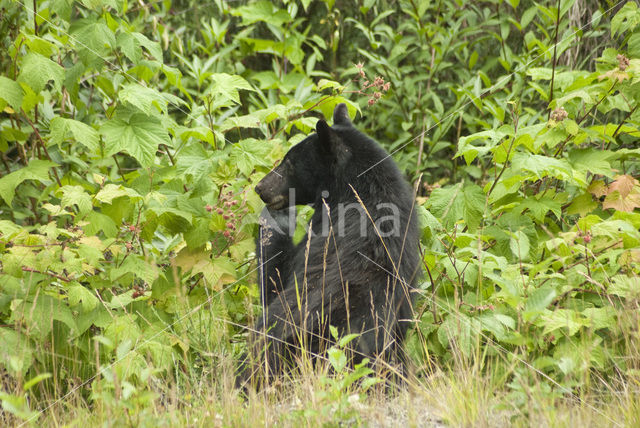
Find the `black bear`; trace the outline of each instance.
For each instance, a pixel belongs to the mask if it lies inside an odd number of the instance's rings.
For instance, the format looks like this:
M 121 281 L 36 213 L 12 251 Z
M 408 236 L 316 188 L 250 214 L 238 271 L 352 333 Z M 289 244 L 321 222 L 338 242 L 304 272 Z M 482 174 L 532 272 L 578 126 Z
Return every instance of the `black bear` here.
M 359 337 L 350 344 L 355 360 L 367 357 L 402 363 L 401 343 L 412 320 L 414 289 L 420 275 L 419 234 L 412 190 L 388 153 L 373 140 L 353 127 L 345 104 L 339 104 L 334 111 L 332 128 L 323 120 L 318 120 L 315 132 L 290 149 L 280 164 L 260 181 L 255 189 L 266 205 L 260 220 L 260 235 L 257 242 L 259 281 L 263 310 L 251 340 L 252 355 L 261 359 L 259 366 L 268 370 L 268 378 L 279 374 L 304 349 L 312 355 L 321 354 L 332 341 L 329 326 L 335 326 L 341 335 L 358 332 Z M 308 226 L 308 234 L 295 246 L 291 238 L 294 229 L 295 205 L 311 204 L 315 210 Z

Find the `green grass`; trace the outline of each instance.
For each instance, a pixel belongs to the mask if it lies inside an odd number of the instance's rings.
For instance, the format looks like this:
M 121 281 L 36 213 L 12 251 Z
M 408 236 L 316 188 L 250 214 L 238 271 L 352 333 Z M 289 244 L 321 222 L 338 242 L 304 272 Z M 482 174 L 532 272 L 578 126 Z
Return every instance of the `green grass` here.
M 219 351 L 221 342 L 211 343 L 211 349 L 198 363 L 188 366 L 177 362 L 172 373 L 142 374 L 135 385 L 95 373 L 94 380 L 81 387 L 81 364 L 67 359 L 68 365 L 51 353 L 51 359 L 59 364 L 57 374 L 36 384 L 27 395 L 30 408 L 42 411 L 29 420 L 19 418 L 6 407 L 0 419 L 1 425 L 12 426 L 90 427 L 103 426 L 150 426 L 239 427 L 270 426 L 300 427 L 333 426 L 425 426 L 488 427 L 503 426 L 596 427 L 609 426 L 640 427 L 640 396 L 637 379 L 602 380 L 595 373 L 589 386 L 572 395 L 518 358 L 502 359 L 483 357 L 480 351 L 471 359 L 456 351 L 448 367 L 432 367 L 427 376 L 425 367 L 415 366 L 408 378 L 401 386 L 380 382 L 364 390 L 366 376 L 353 383 L 345 382 L 351 370 L 346 368 L 336 373 L 325 360 L 313 366 L 302 360 L 297 366 L 301 372 L 259 390 L 240 391 L 234 388 L 234 360 L 227 353 Z M 23 387 L 4 378 L 3 390 L 19 397 Z

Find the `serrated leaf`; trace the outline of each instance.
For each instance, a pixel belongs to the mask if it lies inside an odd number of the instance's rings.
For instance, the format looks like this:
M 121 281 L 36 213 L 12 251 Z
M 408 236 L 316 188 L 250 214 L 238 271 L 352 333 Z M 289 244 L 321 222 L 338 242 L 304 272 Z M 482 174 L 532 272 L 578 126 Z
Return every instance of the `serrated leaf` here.
M 268 165 L 265 159 L 271 149 L 270 145 L 265 144 L 265 141 L 254 139 L 246 139 L 234 144 L 230 155 L 230 159 L 247 178 L 257 165 L 266 166 Z
M 571 336 L 575 335 L 582 327 L 589 326 L 589 321 L 581 317 L 576 311 L 569 309 L 557 309 L 554 311 L 543 314 L 541 318 L 541 324 L 544 326 L 543 335 L 545 335 L 559 329 L 564 328 L 568 329 L 568 335 Z
M 225 100 L 230 100 L 240 105 L 239 90 L 245 90 L 254 91 L 253 87 L 243 78 L 237 75 L 232 75 L 225 73 L 215 73 L 210 76 L 210 78 L 213 82 L 209 92 L 215 97 Z
M 18 81 L 26 83 L 36 94 L 41 92 L 49 81 L 54 81 L 54 87 L 57 91 L 61 91 L 61 86 L 64 81 L 65 73 L 63 67 L 48 58 L 36 53 L 28 53 L 22 60 Z
M 128 273 L 132 273 L 137 277 L 141 279 L 148 284 L 152 284 L 154 280 L 158 277 L 158 268 L 151 262 L 145 261 L 141 256 L 130 254 L 119 267 L 115 268 L 110 271 L 109 276 L 112 281 L 117 279 Z
M 108 183 L 95 195 L 95 199 L 103 203 L 111 204 L 114 201 L 112 200 L 123 196 L 140 198 L 141 197 L 134 189 L 128 188 L 121 185 L 117 185 L 112 183 Z
M 320 79 L 317 84 L 317 89 L 320 90 L 338 88 L 343 88 L 342 84 L 338 82 L 326 79 Z
M 167 101 L 163 96 L 163 95 L 154 89 L 135 83 L 131 83 L 123 85 L 122 89 L 118 92 L 118 96 L 122 102 L 127 103 L 139 109 L 143 112 L 149 115 L 156 114 L 160 110 L 166 112 Z
M 73 137 L 76 141 L 84 146 L 93 153 L 98 153 L 100 148 L 99 143 L 99 132 L 87 124 L 75 120 L 59 117 L 54 117 L 50 123 L 50 133 L 51 143 L 55 144 L 59 144 L 68 138 Z
M 627 195 L 628 196 L 623 196 L 620 192 L 616 191 L 608 194 L 603 202 L 602 209 L 614 209 L 618 211 L 627 212 L 633 212 L 636 208 L 640 207 L 640 188 L 639 191 L 633 192 Z
M 150 54 L 157 60 L 161 62 L 163 58 L 162 49 L 160 43 L 153 41 L 149 40 L 146 36 L 138 32 L 133 32 L 132 34 L 136 39 L 140 45 L 147 49 Z
M 526 300 L 524 308 L 525 312 L 538 312 L 543 310 L 554 300 L 557 295 L 557 293 L 554 288 L 547 286 L 543 286 L 531 292 Z
M 456 222 L 463 220 L 469 227 L 470 231 L 474 231 L 482 220 L 484 211 L 485 201 L 485 195 L 481 188 L 474 184 L 468 184 L 460 183 L 451 187 L 435 189 L 431 194 L 428 200 L 428 207 L 431 213 L 442 222 L 445 227 L 452 228 Z
M 104 214 L 100 213 L 96 211 L 91 211 L 86 218 L 87 224 L 83 226 L 84 233 L 89 236 L 95 235 L 101 232 L 108 238 L 112 238 L 116 236 L 118 231 L 117 227 L 113 220 L 108 216 Z
M 80 215 L 92 210 L 91 196 L 85 191 L 83 187 L 76 185 L 75 186 L 69 185 L 61 187 L 58 191 L 58 193 L 62 193 L 61 202 L 61 206 L 66 208 L 75 205 L 78 207 Z
M 76 42 L 76 49 L 83 63 L 87 65 L 92 65 L 99 66 L 104 62 L 104 58 L 111 54 L 112 49 L 116 46 L 116 37 L 110 28 L 104 22 L 89 18 L 76 21 L 70 27 L 71 33 Z
M 142 51 L 140 48 L 140 44 L 137 39 L 133 37 L 133 35 L 128 32 L 119 31 L 116 37 L 116 45 L 132 63 L 137 64 L 141 60 L 142 56 Z
M 261 124 L 260 119 L 256 115 L 252 114 L 240 116 L 232 116 L 226 119 L 220 128 L 220 131 L 225 132 L 231 129 L 238 128 L 259 128 Z
M 618 32 L 623 32 L 636 27 L 640 21 L 640 15 L 638 11 L 638 5 L 634 2 L 626 2 L 625 4 L 611 20 L 611 34 L 614 39 Z
M 21 107 L 24 94 L 23 90 L 19 83 L 4 76 L 0 76 L 0 98 L 10 105 L 14 111 L 19 111 Z M 0 105 L 0 112 L 3 108 L 3 105 Z
M 538 200 L 531 198 L 526 199 L 519 205 L 518 210 L 521 212 L 528 208 L 533 215 L 534 219 L 541 222 L 550 210 L 558 219 L 561 217 L 562 210 L 561 209 L 563 204 L 548 197 L 543 197 Z
M 67 290 L 67 295 L 68 301 L 71 307 L 81 305 L 83 311 L 86 312 L 92 311 L 97 305 L 99 302 L 96 296 L 88 289 L 81 285 L 72 285 Z
M 144 167 L 149 167 L 154 164 L 157 147 L 161 143 L 171 147 L 171 141 L 165 129 L 157 118 L 139 113 L 135 113 L 127 120 L 119 118 L 113 119 L 105 123 L 101 126 L 100 131 L 105 141 L 105 155 L 109 156 L 121 151 L 128 153 L 137 160 Z
M 532 80 L 551 80 L 552 74 L 553 72 L 551 68 L 538 68 L 534 67 L 532 68 L 528 68 L 526 72 L 527 75 L 531 77 Z
M 551 157 L 520 152 L 516 152 L 513 157 L 511 169 L 516 172 L 523 170 L 531 172 L 538 180 L 548 176 L 565 180 L 569 180 L 573 178 L 573 171 L 569 163 L 564 159 L 556 159 Z
M 502 141 L 502 139 L 509 135 L 513 135 L 513 129 L 508 126 L 504 126 L 498 129 L 479 132 L 460 138 L 458 142 L 458 148 L 455 157 L 463 156 L 467 165 L 470 165 L 476 157 L 487 153 Z
M 63 301 L 41 293 L 34 301 L 21 301 L 11 314 L 11 321 L 16 322 L 23 323 L 30 336 L 41 340 L 48 336 L 53 326 L 53 321 L 56 320 L 61 322 L 68 326 L 72 334 L 78 333 L 77 327 L 72 314 L 67 304 Z
M 41 182 L 47 182 L 49 179 L 48 172 L 51 167 L 57 166 L 58 165 L 50 161 L 41 160 L 35 159 L 37 160 L 31 160 L 27 166 L 4 176 L 5 177 L 0 178 L 0 195 L 10 207 L 15 194 L 15 190 L 19 184 L 26 180 L 37 180 Z

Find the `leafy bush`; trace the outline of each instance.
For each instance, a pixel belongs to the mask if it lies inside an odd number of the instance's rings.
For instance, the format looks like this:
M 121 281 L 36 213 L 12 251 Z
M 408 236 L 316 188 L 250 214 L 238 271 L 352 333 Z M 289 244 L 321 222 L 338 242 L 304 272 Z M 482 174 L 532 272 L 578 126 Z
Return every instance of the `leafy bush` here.
M 426 279 L 409 348 L 414 361 L 427 372 L 465 358 L 509 363 L 519 367 L 506 377 L 521 383 L 505 383 L 517 401 L 527 399 L 521 384 L 545 382 L 565 395 L 590 386 L 595 378 L 607 381 L 637 379 L 640 362 L 637 339 L 640 255 L 639 173 L 640 15 L 636 2 L 605 6 L 573 0 L 547 6 L 525 0 L 469 2 L 368 0 L 336 6 L 333 1 L 188 2 L 42 1 L 33 4 L 0 0 L 1 55 L 0 60 L 0 328 L 3 407 L 19 418 L 36 417 L 31 409 L 79 388 L 89 401 L 107 403 L 120 396 L 135 410 L 153 403 L 154 382 L 215 365 L 240 352 L 257 300 L 253 238 L 261 202 L 251 189 L 287 150 L 313 128 L 317 117 L 328 117 L 337 103 L 347 102 L 352 115 L 361 113 L 364 130 L 379 139 L 418 185 Z

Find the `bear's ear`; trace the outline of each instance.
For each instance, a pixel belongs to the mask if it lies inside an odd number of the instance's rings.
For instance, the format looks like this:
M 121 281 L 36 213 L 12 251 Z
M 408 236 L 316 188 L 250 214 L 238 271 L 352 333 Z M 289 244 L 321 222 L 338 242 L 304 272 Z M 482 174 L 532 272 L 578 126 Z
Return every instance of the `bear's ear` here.
M 334 124 L 348 125 L 352 125 L 349 115 L 347 107 L 345 103 L 339 103 L 335 108 L 333 114 L 333 120 Z
M 328 155 L 332 158 L 339 164 L 343 163 L 343 162 L 349 154 L 349 150 L 343 143 L 339 135 L 328 125 L 326 121 L 321 119 L 316 123 L 316 130 L 319 140 L 319 148 L 322 154 Z

